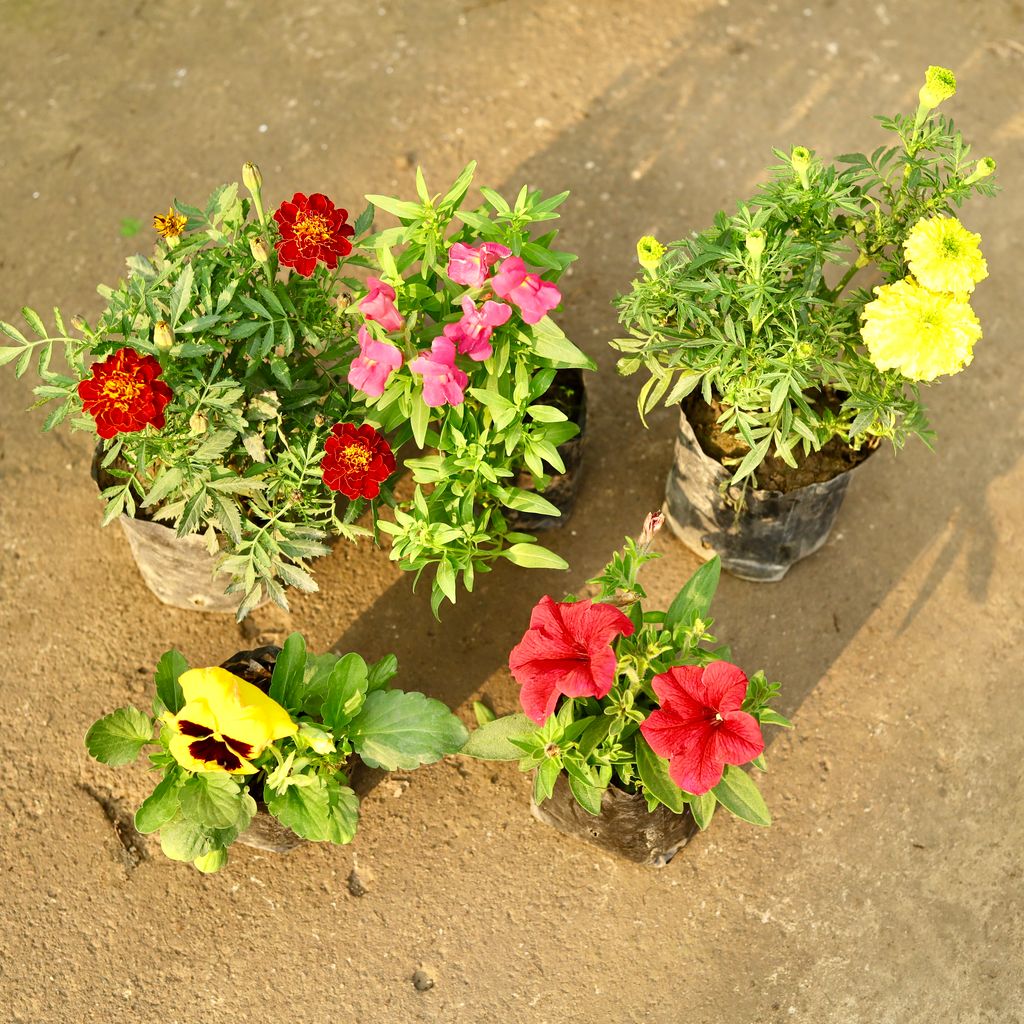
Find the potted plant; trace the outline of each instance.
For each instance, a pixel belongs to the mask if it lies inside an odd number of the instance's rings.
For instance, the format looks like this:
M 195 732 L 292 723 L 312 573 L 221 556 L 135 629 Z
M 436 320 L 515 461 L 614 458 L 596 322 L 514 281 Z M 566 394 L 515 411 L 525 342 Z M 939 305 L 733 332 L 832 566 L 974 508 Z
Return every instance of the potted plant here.
M 171 859 L 191 862 L 204 873 L 225 866 L 228 848 L 235 840 L 269 850 L 285 851 L 305 840 L 347 844 L 357 830 L 359 800 L 352 775 L 361 767 L 410 770 L 457 751 L 468 737 L 464 726 L 440 701 L 390 687 L 398 666 L 392 654 L 370 666 L 356 653 L 310 655 L 301 634 L 294 633 L 281 648 L 239 653 L 219 667 L 190 669 L 179 651 L 169 650 L 157 664 L 152 715 L 132 707 L 121 708 L 95 722 L 86 735 L 86 748 L 97 761 L 116 766 L 134 762 L 145 747 L 152 748 L 147 758 L 160 779 L 135 816 L 136 829 L 144 834 L 159 831 L 162 850 Z
M 624 354 L 618 370 L 626 375 L 644 367 L 650 375 L 637 397 L 642 418 L 659 403 L 682 403 L 675 462 L 668 481 L 666 509 L 671 527 L 689 547 L 706 558 L 717 551 L 726 569 L 749 580 L 778 580 L 793 562 L 815 551 L 826 539 L 853 470 L 887 437 L 898 449 L 914 434 L 931 443 L 920 386 L 968 366 L 982 330 L 969 304 L 970 292 L 988 273 L 975 236 L 951 214 L 973 194 L 994 195 L 993 159 L 974 160 L 958 129 L 934 109 L 956 91 L 952 71 L 931 67 L 915 115 L 878 118 L 896 144 L 838 157 L 839 168 L 798 145 L 773 168 L 768 182 L 732 216 L 720 211 L 711 229 L 664 247 L 648 236 L 637 247 L 644 274 L 616 304 L 631 337 L 613 343 Z M 872 289 L 851 287 L 855 275 L 870 268 L 883 283 Z
M 69 332 L 59 310 L 54 310 L 56 333 L 50 333 L 35 310 L 22 310 L 31 335 L 0 321 L 10 343 L 0 349 L 0 363 L 13 362 L 19 377 L 36 361 L 39 404 L 57 402 L 44 424 L 46 431 L 65 421 L 100 438 L 94 470 L 106 503 L 103 524 L 119 519 L 147 584 L 163 601 L 180 607 L 237 612 L 240 618 L 267 596 L 286 607 L 285 587 L 316 591 L 308 561 L 327 552 L 326 536 L 356 537 L 370 531 L 354 523 L 366 505 L 388 499 L 388 479 L 396 466 L 386 439 L 364 424 L 344 378 L 355 351 L 355 331 L 336 302 L 336 276 L 359 257 L 351 251 L 371 225 L 371 207 L 354 224 L 323 194 L 296 194 L 269 216 L 263 208 L 259 171 L 249 163 L 242 172 L 249 199 L 234 184 L 218 187 L 202 210 L 179 202 L 153 220 L 159 238 L 153 258 L 130 257 L 127 277 L 114 288 L 100 287 L 107 306 L 94 326 L 76 317 Z M 58 354 L 64 357 L 69 371 L 52 368 Z
M 396 506 L 394 522 L 380 521 L 380 528 L 391 535 L 391 556 L 406 570 L 432 573 L 432 602 L 435 613 L 443 600 L 455 601 L 459 579 L 468 591 L 499 557 L 526 567 L 566 568 L 565 562 L 521 530 L 566 514 L 574 496 L 581 453 L 579 434 L 585 417 L 582 370 L 595 367 L 548 316 L 562 300 L 555 282 L 575 257 L 553 247 L 557 231 L 538 232 L 535 226 L 554 220 L 567 192 L 546 199 L 524 186 L 512 204 L 486 186 L 480 189 L 486 205 L 463 209 L 476 165 L 469 164 L 444 194 L 431 194 L 418 170 L 416 202 L 370 194 L 373 205 L 401 222 L 366 239 L 363 247 L 375 270 L 366 283 L 348 280 L 365 321 L 359 330 L 360 353 L 347 379 L 362 395 L 360 415 L 390 437 L 395 449 L 411 443 L 417 451 L 403 460 L 415 482 L 412 497 Z
M 525 713 L 496 718 L 478 704 L 480 727 L 471 733 L 461 753 L 485 759 L 518 760 L 521 770 L 534 772 L 532 811 L 543 822 L 633 860 L 661 867 L 699 830 L 708 827 L 717 804 L 755 825 L 769 825 L 770 815 L 754 782 L 740 767 L 748 762 L 765 771 L 763 724 L 791 724 L 769 706 L 780 689 L 760 672 L 748 679 L 710 632 L 709 608 L 719 578 L 719 560 L 713 557 L 683 586 L 666 611 L 644 610 L 645 591 L 638 581 L 639 569 L 657 556 L 649 547 L 664 518 L 661 513 L 648 517 L 639 541 L 630 540 L 590 584 L 597 590 L 593 599 L 556 602 L 546 595 L 533 610 L 529 628 L 508 659 L 512 675 L 521 685 L 520 699 Z

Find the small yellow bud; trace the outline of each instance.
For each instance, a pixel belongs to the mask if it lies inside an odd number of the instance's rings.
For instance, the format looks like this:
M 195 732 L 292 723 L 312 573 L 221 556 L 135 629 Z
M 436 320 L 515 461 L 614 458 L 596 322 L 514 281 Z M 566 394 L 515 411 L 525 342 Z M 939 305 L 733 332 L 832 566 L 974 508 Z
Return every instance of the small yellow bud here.
M 84 319 L 81 315 L 75 314 L 71 319 L 71 324 L 74 329 L 80 332 L 84 332 L 86 328 L 86 323 Z
M 189 426 L 192 433 L 197 436 L 205 433 L 208 428 L 208 417 L 201 411 L 197 411 L 189 418 Z
M 343 312 L 347 309 L 351 302 L 351 296 L 343 292 L 336 297 L 336 305 L 339 312 Z
M 220 870 L 227 864 L 228 858 L 228 853 L 224 848 L 215 849 L 193 860 L 193 865 L 200 871 L 204 873 L 214 873 Z
M 243 164 L 242 173 L 243 183 L 249 192 L 254 194 L 261 189 L 263 181 L 261 173 L 257 165 L 251 162 L 247 162 Z
M 920 109 L 926 111 L 937 107 L 945 100 L 955 95 L 956 89 L 956 77 L 951 70 L 938 66 L 928 66 L 925 82 L 919 92 Z
M 996 161 L 989 156 L 979 159 L 972 174 L 965 180 L 965 184 L 971 184 L 993 174 L 996 169 Z
M 754 261 L 759 261 L 764 251 L 765 245 L 765 233 L 763 229 L 756 229 L 745 236 L 745 245 L 748 252 Z
M 667 249 L 653 236 L 644 236 L 637 242 L 637 254 L 639 263 L 644 269 L 652 272 L 658 268 Z
M 250 250 L 254 260 L 258 263 L 263 264 L 267 263 L 269 256 L 264 242 L 259 237 L 254 237 L 249 240 Z
M 791 152 L 790 162 L 804 189 L 809 189 L 809 176 L 808 174 L 812 159 L 812 154 L 808 149 L 802 146 L 794 146 Z
M 166 320 L 159 320 L 154 326 L 154 344 L 158 351 L 167 352 L 171 349 L 174 343 L 174 332 Z

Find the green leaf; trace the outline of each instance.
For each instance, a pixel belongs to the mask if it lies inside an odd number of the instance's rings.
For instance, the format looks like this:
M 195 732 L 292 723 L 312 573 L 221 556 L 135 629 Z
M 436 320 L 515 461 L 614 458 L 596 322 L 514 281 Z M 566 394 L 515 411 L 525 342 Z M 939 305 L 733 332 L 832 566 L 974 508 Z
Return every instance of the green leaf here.
M 552 757 L 544 760 L 538 767 L 534 781 L 533 798 L 535 803 L 539 805 L 551 797 L 556 782 L 561 770 L 560 758 Z
M 691 616 L 702 618 L 706 617 L 718 585 L 721 569 L 720 557 L 716 555 L 695 572 L 679 592 L 669 607 L 665 620 L 666 627 L 671 629 Z
M 195 822 L 182 817 L 169 822 L 160 829 L 160 842 L 163 853 L 172 860 L 191 862 L 211 851 L 215 845 L 214 839 L 209 830 Z
M 289 829 L 302 838 L 314 841 L 327 841 L 331 833 L 330 820 L 331 816 L 330 793 L 324 779 L 314 776 L 300 776 L 303 780 L 310 779 L 311 783 L 307 785 L 291 785 L 282 793 L 270 791 L 267 797 L 267 810 Z
M 505 761 L 518 760 L 522 755 L 522 749 L 509 742 L 513 738 L 523 739 L 536 733 L 538 726 L 523 713 L 501 716 L 469 733 L 467 740 L 459 752 L 465 755 L 480 759 Z
M 514 544 L 500 554 L 514 564 L 528 568 L 555 569 L 568 570 L 568 563 L 558 555 L 546 548 L 536 543 L 525 542 Z
M 767 708 L 762 708 L 757 714 L 760 724 L 770 724 L 786 728 L 793 728 L 793 724 L 790 720 L 773 709 Z
M 179 797 L 182 812 L 184 816 L 209 828 L 230 828 L 238 822 L 242 812 L 240 787 L 233 777 L 226 773 L 214 772 L 202 772 L 188 777 L 181 786 Z
M 340 846 L 351 842 L 357 832 L 359 817 L 359 798 L 350 787 L 342 785 L 334 778 L 326 780 L 326 787 L 328 799 L 327 840 Z
M 467 741 L 467 729 L 442 702 L 427 697 L 421 693 L 396 690 L 378 691 L 368 694 L 362 709 L 349 725 L 349 737 L 355 751 L 369 766 L 387 770 L 410 769 L 439 760 L 443 755 L 458 752 Z
M 301 634 L 294 632 L 287 638 L 277 658 L 271 679 L 269 690 L 269 696 L 290 711 L 297 711 L 301 708 L 306 660 L 306 648 L 304 639 Z
M 554 366 L 561 368 L 578 368 L 590 370 L 597 370 L 596 363 L 582 352 L 549 317 L 545 316 L 541 321 L 531 327 L 528 334 L 522 333 L 522 337 L 529 342 L 536 356 L 549 362 Z
M 493 710 L 488 706 L 480 701 L 473 701 L 472 705 L 474 713 L 478 726 L 483 726 L 495 721 L 496 716 Z
M 117 766 L 130 763 L 137 758 L 142 748 L 153 739 L 152 719 L 134 707 L 125 707 L 117 710 L 94 723 L 86 734 L 85 743 L 89 754 L 97 760 L 108 765 Z
M 421 390 L 417 388 L 411 396 L 412 404 L 412 410 L 409 421 L 417 447 L 424 448 L 426 435 L 431 415 L 431 409 L 423 399 Z
M 750 823 L 767 827 L 771 822 L 771 816 L 760 792 L 747 773 L 740 768 L 732 765 L 725 765 L 722 780 L 712 790 L 719 803 L 736 816 Z
M 569 785 L 571 791 L 578 804 L 588 813 L 594 816 L 600 816 L 603 790 L 599 788 L 585 783 L 577 777 L 570 773 L 568 777 Z
M 170 327 L 175 328 L 183 314 L 191 303 L 193 291 L 193 268 L 191 263 L 186 263 L 184 268 L 173 288 L 169 300 L 169 311 Z
M 644 737 L 638 732 L 636 736 L 635 752 L 637 768 L 645 790 L 676 814 L 683 812 L 685 803 L 682 789 L 669 777 L 668 762 L 653 751 Z
M 179 676 L 189 668 L 187 661 L 179 651 L 173 649 L 164 653 L 158 662 L 155 673 L 155 684 L 157 696 L 165 708 L 173 714 L 177 714 L 184 705 L 184 697 L 179 682 Z
M 714 792 L 710 792 L 692 796 L 688 806 L 698 826 L 702 830 L 706 829 L 710 823 L 716 807 L 717 801 Z
M 384 210 L 401 219 L 417 219 L 422 215 L 423 209 L 417 204 L 391 197 L 374 194 L 367 194 L 364 198 L 379 209 Z
M 338 661 L 332 670 L 327 683 L 327 690 L 321 713 L 324 723 L 337 733 L 361 710 L 368 687 L 368 670 L 365 662 L 357 653 L 348 653 Z
M 135 829 L 142 834 L 152 833 L 172 820 L 178 812 L 180 806 L 178 793 L 179 781 L 179 771 L 171 770 L 141 805 L 134 816 Z
M 393 654 L 388 654 L 372 665 L 369 669 L 367 692 L 384 688 L 398 673 L 398 658 Z
M 559 509 L 537 492 L 518 488 L 511 488 L 501 502 L 507 507 L 516 510 L 530 513 L 547 515 L 555 517 L 560 517 L 561 513 Z

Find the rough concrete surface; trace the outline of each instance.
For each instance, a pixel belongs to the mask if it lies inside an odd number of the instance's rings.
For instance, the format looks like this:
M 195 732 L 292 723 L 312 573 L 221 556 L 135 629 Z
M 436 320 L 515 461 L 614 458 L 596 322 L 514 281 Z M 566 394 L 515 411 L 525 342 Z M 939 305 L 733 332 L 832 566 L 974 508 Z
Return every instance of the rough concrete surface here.
M 480 160 L 479 180 L 513 193 L 523 181 L 550 191 L 573 189 L 562 218 L 564 245 L 582 256 L 565 282 L 563 325 L 602 365 L 590 384 L 591 426 L 579 512 L 551 541 L 573 566 L 568 574 L 497 571 L 437 625 L 383 550 L 341 545 L 317 569 L 322 593 L 295 600 L 291 615 L 261 610 L 250 624 L 161 607 L 143 586 L 120 530 L 101 530 L 86 435 L 40 434 L 27 381 L 0 375 L 1 627 L 6 649 L 0 687 L 0 1018 L 21 1024 L 227 1021 L 685 1024 L 1003 1022 L 1024 1021 L 1020 689 L 1024 360 L 1016 308 L 1022 216 L 1024 13 L 1018 0 L 870 2 L 432 0 L 296 3 L 0 1 L 0 317 L 13 319 L 22 303 L 97 314 L 96 282 L 113 280 L 148 233 L 122 238 L 121 218 L 148 219 L 174 196 L 195 201 L 250 159 L 261 164 L 273 204 L 296 190 L 321 190 L 358 211 L 364 192 L 411 192 L 417 162 L 439 188 L 471 157 Z M 776 145 L 804 144 L 829 155 L 882 142 L 871 114 L 913 109 L 922 70 L 931 62 L 955 68 L 961 89 L 949 108 L 982 153 L 997 157 L 1007 192 L 966 211 L 992 269 L 974 301 L 986 333 L 970 370 L 926 394 L 939 446 L 878 455 L 857 475 L 829 544 L 774 586 L 723 580 L 715 627 L 742 665 L 781 679 L 797 729 L 773 740 L 763 788 L 776 822 L 762 831 L 722 815 L 663 872 L 642 869 L 568 840 L 529 817 L 529 782 L 512 766 L 449 761 L 380 785 L 365 803 L 360 833 L 351 848 L 308 847 L 284 857 L 238 848 L 225 872 L 207 878 L 110 825 L 144 790 L 143 768 L 110 770 L 87 760 L 81 737 L 97 715 L 146 696 L 156 655 L 174 643 L 196 664 L 214 664 L 254 638 L 301 627 L 315 647 L 399 654 L 404 679 L 461 709 L 482 693 L 509 711 L 517 694 L 504 663 L 538 596 L 577 588 L 662 499 L 675 417 L 662 410 L 643 431 L 634 413 L 635 380 L 617 378 L 607 341 L 619 333 L 609 300 L 631 280 L 637 236 L 679 237 L 752 188 Z M 647 581 L 665 599 L 698 563 L 665 535 Z

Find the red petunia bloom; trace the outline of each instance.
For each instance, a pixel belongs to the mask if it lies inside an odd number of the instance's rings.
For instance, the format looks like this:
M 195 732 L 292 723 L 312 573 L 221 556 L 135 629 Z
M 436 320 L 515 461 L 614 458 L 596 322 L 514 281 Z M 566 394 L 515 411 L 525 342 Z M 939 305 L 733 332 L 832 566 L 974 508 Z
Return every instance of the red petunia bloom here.
M 695 794 L 708 793 L 721 779 L 725 765 L 742 765 L 756 758 L 764 750 L 764 741 L 757 718 L 740 710 L 747 691 L 748 679 L 737 666 L 719 660 L 705 667 L 689 666 L 676 667 L 654 678 L 652 684 L 661 704 L 639 728 L 654 753 L 669 760 L 669 775 L 684 791 Z
M 618 635 L 631 636 L 635 627 L 626 615 L 612 605 L 587 601 L 556 603 L 547 595 L 533 609 L 529 629 L 509 656 L 509 666 L 513 676 L 521 685 L 520 701 L 526 713 L 534 722 L 543 723 L 553 712 L 560 694 L 571 697 L 593 696 L 599 698 L 606 696 L 614 684 L 617 670 L 617 658 L 611 644 Z
M 338 258 L 347 256 L 353 248 L 347 237 L 354 235 L 354 227 L 347 223 L 348 211 L 336 207 L 324 194 L 316 193 L 308 197 L 302 193 L 296 193 L 291 200 L 283 203 L 273 215 L 279 227 L 281 238 L 275 245 L 281 265 L 292 267 L 302 276 L 311 277 L 318 260 L 331 269 L 337 268 Z
M 94 417 L 98 435 L 104 439 L 113 438 L 116 434 L 142 431 L 148 424 L 161 429 L 165 423 L 164 409 L 173 397 L 173 393 L 167 384 L 158 379 L 162 373 L 162 368 L 156 358 L 150 355 L 141 355 L 133 349 L 121 348 L 105 360 L 92 366 L 92 376 L 80 382 L 77 389 L 85 411 Z
M 365 424 L 358 427 L 350 423 L 333 425 L 331 434 L 325 442 L 326 455 L 321 464 L 324 483 L 329 489 L 340 492 L 350 499 L 364 498 L 371 499 L 378 496 L 381 484 L 395 471 L 396 465 L 393 453 L 387 441 L 371 425 Z

